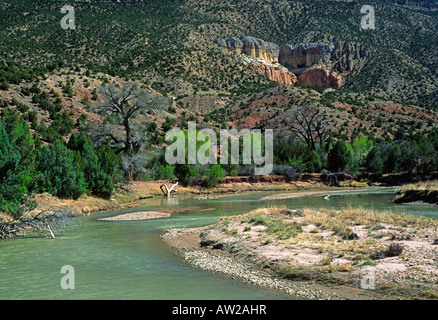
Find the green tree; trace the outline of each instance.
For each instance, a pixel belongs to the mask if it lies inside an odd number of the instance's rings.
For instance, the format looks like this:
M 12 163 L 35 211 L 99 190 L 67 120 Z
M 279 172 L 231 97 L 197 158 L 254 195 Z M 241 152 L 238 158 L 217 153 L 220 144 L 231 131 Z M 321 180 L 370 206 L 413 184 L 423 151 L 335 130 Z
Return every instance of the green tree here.
M 87 139 L 83 146 L 83 149 L 81 153 L 81 157 L 83 162 L 84 167 L 83 171 L 88 188 L 93 194 L 105 198 L 110 198 L 113 190 L 113 185 L 112 176 L 108 175 L 102 168 L 99 158 L 93 147 L 91 140 Z
M 308 154 L 304 156 L 303 160 L 305 167 L 305 171 L 310 173 L 319 172 L 321 171 L 322 167 L 322 162 L 319 154 L 317 151 L 313 151 L 308 153 Z
M 348 142 L 347 147 L 351 147 L 350 152 L 351 150 L 353 161 L 357 163 L 358 166 L 363 166 L 366 155 L 370 152 L 373 147 L 373 141 L 368 138 L 364 136 L 358 136 L 351 144 L 351 146 Z
M 76 199 L 86 192 L 86 184 L 83 173 L 80 169 L 78 163 L 74 160 L 73 151 L 68 149 L 60 140 L 56 140 L 52 146 L 44 146 L 39 150 L 37 158 L 37 168 L 41 176 L 40 178 L 41 188 L 46 191 L 61 198 L 69 198 Z
M 389 149 L 387 155 L 386 159 L 384 161 L 384 171 L 388 173 L 395 173 L 400 171 L 400 160 L 402 155 L 400 146 L 397 144 L 392 144 Z
M 376 146 L 369 152 L 366 158 L 366 167 L 367 171 L 373 173 L 378 174 L 382 174 L 384 170 L 384 162 L 382 154 L 382 150 L 381 148 Z
M 206 169 L 204 173 L 206 177 L 207 187 L 214 187 L 224 176 L 225 178 L 225 170 L 219 164 L 215 164 L 210 167 L 212 168 Z
M 28 191 L 25 185 L 29 177 L 25 172 L 20 171 L 20 163 L 21 157 L 19 153 L 10 142 L 8 135 L 0 120 L 0 210 L 9 214 L 15 218 L 19 218 L 27 208 L 35 205 L 27 201 L 27 195 Z
M 120 158 L 112 149 L 109 145 L 103 145 L 98 147 L 97 152 L 98 158 L 102 168 L 106 174 L 112 177 L 114 177 L 115 173 L 117 167 L 120 162 Z
M 350 151 L 347 147 L 344 141 L 340 140 L 338 140 L 333 147 L 329 152 L 328 157 L 328 164 L 329 170 L 334 171 L 344 171 L 347 166 L 352 162 L 352 156 Z

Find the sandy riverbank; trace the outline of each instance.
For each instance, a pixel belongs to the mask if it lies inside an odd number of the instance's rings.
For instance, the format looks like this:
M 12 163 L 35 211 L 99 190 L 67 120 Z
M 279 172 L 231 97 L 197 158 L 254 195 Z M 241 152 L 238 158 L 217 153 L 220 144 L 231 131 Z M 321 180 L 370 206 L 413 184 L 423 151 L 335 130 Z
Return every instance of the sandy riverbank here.
M 387 213 L 383 214 L 362 210 L 353 210 L 318 212 L 310 210 L 295 211 L 282 208 L 257 209 L 243 216 L 222 218 L 216 225 L 201 228 L 169 230 L 163 234 L 163 240 L 189 263 L 194 266 L 229 276 L 238 280 L 269 288 L 281 290 L 297 298 L 316 299 L 438 299 L 438 221 L 422 217 Z M 362 282 L 372 276 L 375 282 Z
M 214 208 L 207 208 L 207 209 L 199 207 L 185 207 L 179 208 L 166 209 L 151 211 L 131 212 L 133 213 L 122 214 L 110 217 L 97 219 L 103 221 L 138 221 L 143 220 L 162 219 L 169 218 L 172 213 L 197 212 L 201 212 L 215 210 Z
M 104 199 L 92 196 L 85 195 L 76 200 L 66 199 L 60 199 L 47 193 L 37 194 L 34 199 L 38 204 L 38 208 L 33 213 L 37 213 L 43 210 L 58 210 L 67 209 L 79 215 L 88 215 L 94 213 L 135 207 L 141 205 L 143 200 L 155 197 L 163 197 L 163 194 L 159 187 L 163 184 L 172 185 L 175 181 L 133 181 L 122 189 L 115 189 L 111 199 Z M 172 196 L 195 196 L 201 199 L 205 198 L 229 196 L 245 192 L 256 191 L 278 191 L 279 193 L 318 189 L 337 190 L 347 190 L 350 188 L 328 188 L 321 180 L 321 176 L 317 174 L 306 175 L 295 181 L 289 181 L 285 177 L 279 176 L 257 177 L 229 177 L 225 178 L 215 188 L 206 188 L 195 186 L 187 186 L 177 185 L 177 192 Z M 0 219 L 7 220 L 7 215 Z

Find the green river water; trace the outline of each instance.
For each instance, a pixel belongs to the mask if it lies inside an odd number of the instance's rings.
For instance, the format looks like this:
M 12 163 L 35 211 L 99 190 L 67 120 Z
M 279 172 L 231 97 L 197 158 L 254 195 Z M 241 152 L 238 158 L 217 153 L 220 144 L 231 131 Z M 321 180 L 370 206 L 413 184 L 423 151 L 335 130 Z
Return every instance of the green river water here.
M 121 211 L 115 211 L 82 217 L 76 227 L 65 234 L 52 239 L 43 237 L 27 238 L 18 238 L 0 241 L 0 299 L 93 299 L 192 300 L 239 300 L 286 299 L 291 298 L 281 293 L 237 282 L 223 276 L 191 267 L 174 254 L 161 240 L 160 235 L 165 228 L 202 226 L 214 223 L 222 216 L 241 214 L 260 207 L 278 205 L 293 208 L 311 207 L 316 209 L 321 208 L 338 208 L 359 207 L 370 208 L 380 211 L 391 211 L 399 213 L 411 213 L 438 217 L 438 211 L 436 207 L 405 205 L 396 205 L 391 202 L 394 196 L 393 189 L 374 191 L 361 191 L 332 194 L 329 201 L 322 199 L 326 194 L 279 200 L 261 200 L 264 196 L 276 194 L 271 192 L 256 192 L 208 200 L 198 200 L 191 198 L 156 198 L 144 200 L 142 206 Z M 169 219 L 123 222 L 100 221 L 98 218 L 129 212 L 188 206 L 216 209 L 211 211 L 173 214 Z M 73 266 L 75 273 L 75 288 L 71 290 L 63 290 L 60 283 L 64 275 L 60 272 L 63 265 Z

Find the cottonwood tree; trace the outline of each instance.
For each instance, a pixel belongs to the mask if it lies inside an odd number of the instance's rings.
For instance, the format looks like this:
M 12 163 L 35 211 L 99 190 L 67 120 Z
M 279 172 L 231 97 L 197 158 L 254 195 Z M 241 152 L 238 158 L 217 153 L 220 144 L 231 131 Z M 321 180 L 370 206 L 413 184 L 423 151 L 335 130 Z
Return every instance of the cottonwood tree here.
M 147 112 L 154 112 L 158 109 L 162 109 L 169 105 L 168 100 L 157 97 L 152 97 L 150 93 L 144 89 L 139 89 L 137 83 L 130 83 L 120 87 L 113 84 L 101 87 L 98 91 L 102 101 L 96 103 L 93 107 L 93 111 L 99 114 L 103 117 L 102 125 L 95 130 L 94 137 L 97 143 L 110 143 L 115 149 L 116 154 L 123 153 L 124 163 L 123 170 L 125 174 L 125 179 L 132 180 L 136 160 L 140 158 L 138 154 L 147 140 L 147 128 L 146 123 L 140 121 L 140 116 L 145 116 Z
M 304 140 L 310 149 L 315 151 L 322 146 L 325 141 L 327 137 L 327 123 L 325 115 L 321 111 L 317 106 L 305 106 L 297 109 L 292 115 L 290 122 L 290 126 L 291 130 Z

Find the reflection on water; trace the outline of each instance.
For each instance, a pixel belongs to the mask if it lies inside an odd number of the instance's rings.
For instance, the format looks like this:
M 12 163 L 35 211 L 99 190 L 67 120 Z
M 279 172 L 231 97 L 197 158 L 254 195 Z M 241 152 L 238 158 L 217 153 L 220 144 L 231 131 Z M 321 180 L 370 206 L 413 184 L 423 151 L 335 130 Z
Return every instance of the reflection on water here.
M 276 299 L 289 298 L 280 293 L 234 282 L 221 276 L 190 267 L 168 249 L 160 239 L 160 232 L 165 228 L 203 226 L 216 222 L 220 217 L 239 214 L 264 206 L 283 206 L 294 209 L 308 207 L 317 209 L 324 208 L 335 208 L 362 207 L 376 210 L 418 214 L 438 217 L 438 208 L 406 205 L 396 205 L 392 203 L 393 191 L 384 191 L 344 193 L 332 194 L 329 200 L 324 200 L 325 194 L 287 199 L 273 200 L 260 200 L 264 197 L 275 194 L 270 192 L 242 194 L 212 199 L 198 200 L 191 198 L 155 198 L 146 200 L 141 207 L 105 213 L 82 218 L 82 222 L 74 231 L 55 239 L 39 238 L 12 239 L 0 242 L 0 299 L 168 299 L 172 300 L 187 299 Z M 205 209 L 212 208 L 216 210 L 175 214 L 168 219 L 145 221 L 119 222 L 101 221 L 97 218 L 123 213 L 145 210 L 195 206 Z M 62 265 L 72 265 L 75 271 L 75 290 L 63 290 L 60 285 L 61 278 L 65 275 L 60 272 Z

